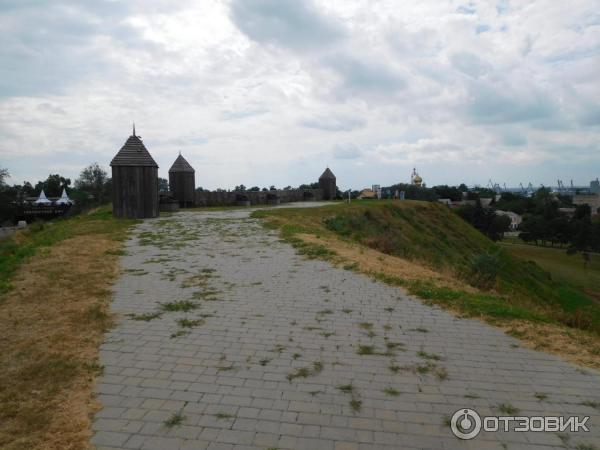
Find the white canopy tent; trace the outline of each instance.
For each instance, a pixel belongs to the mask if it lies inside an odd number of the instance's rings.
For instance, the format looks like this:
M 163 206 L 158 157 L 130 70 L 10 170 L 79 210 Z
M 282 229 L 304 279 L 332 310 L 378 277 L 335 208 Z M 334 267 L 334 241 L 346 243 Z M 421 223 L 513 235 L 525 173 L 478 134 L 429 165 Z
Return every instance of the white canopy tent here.
M 40 194 L 38 198 L 34 203 L 36 204 L 40 204 L 49 205 L 52 203 L 46 196 L 43 189 L 42 189 Z
M 55 204 L 60 205 L 69 205 L 73 203 L 73 202 L 68 196 L 65 189 L 63 188 L 62 194 L 60 198 L 55 203 Z

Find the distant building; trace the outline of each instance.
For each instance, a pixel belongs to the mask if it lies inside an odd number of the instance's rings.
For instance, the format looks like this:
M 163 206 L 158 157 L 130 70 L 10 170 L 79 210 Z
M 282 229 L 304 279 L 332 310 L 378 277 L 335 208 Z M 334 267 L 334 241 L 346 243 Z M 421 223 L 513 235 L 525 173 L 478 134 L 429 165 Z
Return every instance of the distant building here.
M 129 218 L 146 218 L 157 217 L 159 213 L 158 174 L 158 166 L 144 145 L 140 137 L 135 135 L 135 125 L 132 134 L 110 163 L 112 169 L 113 213 L 114 217 Z
M 593 215 L 597 214 L 600 207 L 600 194 L 577 194 L 572 197 L 572 201 L 573 205 L 579 205 L 586 204 L 590 206 Z
M 599 194 L 600 196 L 600 181 L 598 178 L 595 180 L 590 182 L 590 193 L 595 194 Z
M 514 231 L 514 230 L 518 229 L 520 225 L 522 222 L 522 217 L 518 214 L 515 213 L 511 211 L 496 210 L 495 212 L 497 215 L 510 217 L 511 221 L 510 229 Z
M 493 198 L 480 198 L 480 202 L 482 207 L 487 209 L 488 208 L 490 207 L 492 202 Z
M 361 191 L 357 197 L 359 199 L 372 199 L 377 198 L 377 193 L 371 189 L 370 188 L 366 188 Z
M 559 207 L 558 210 L 559 213 L 564 215 L 570 218 L 573 217 L 576 210 L 576 208 L 572 207 Z
M 372 185 L 372 190 L 375 194 L 376 198 L 381 199 L 382 195 L 382 190 L 380 185 L 376 184 L 374 185 Z
M 337 191 L 336 178 L 332 171 L 327 167 L 323 173 L 319 178 L 319 186 L 323 192 L 323 200 L 331 200 L 335 198 Z
M 179 207 L 187 207 L 194 206 L 195 200 L 195 171 L 185 158 L 180 153 L 169 170 L 169 189 L 173 196 L 179 203 Z
M 423 186 L 423 180 L 420 176 L 416 170 L 416 168 L 413 168 L 413 171 L 411 175 L 411 184 L 416 186 L 419 187 Z

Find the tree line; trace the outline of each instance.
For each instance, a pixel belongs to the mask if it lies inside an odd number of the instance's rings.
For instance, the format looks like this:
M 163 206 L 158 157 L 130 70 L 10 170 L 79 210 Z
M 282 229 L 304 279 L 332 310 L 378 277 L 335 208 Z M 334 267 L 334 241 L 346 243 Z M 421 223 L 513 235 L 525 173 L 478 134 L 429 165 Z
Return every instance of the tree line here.
M 27 181 L 22 184 L 8 185 L 7 180 L 10 176 L 9 170 L 0 167 L 0 224 L 14 223 L 20 216 L 24 204 L 28 198 L 37 197 L 43 189 L 47 197 L 59 197 L 65 188 L 70 198 L 75 201 L 74 212 L 93 206 L 104 203 L 110 199 L 112 182 L 106 171 L 97 163 L 93 163 L 83 169 L 73 184 L 71 178 L 66 178 L 58 174 L 51 174 L 44 180 L 33 185 Z
M 589 205 L 573 205 L 571 196 L 553 193 L 547 188 L 538 189 L 532 196 L 528 197 L 504 191 L 497 199 L 497 193 L 487 188 L 478 188 L 470 189 L 465 185 L 453 186 L 441 185 L 430 188 L 404 184 L 397 184 L 385 189 L 389 192 L 404 191 L 406 199 L 436 201 L 441 198 L 447 198 L 453 201 L 468 200 L 473 201 L 456 209 L 457 214 L 492 240 L 502 239 L 505 232 L 510 229 L 511 221 L 509 217 L 497 214 L 496 211 L 510 211 L 522 216 L 522 222 L 519 227 L 519 236 L 523 241 L 537 245 L 561 246 L 567 248 L 569 252 L 600 252 L 600 215 L 593 216 L 600 211 L 592 211 Z M 484 208 L 481 199 L 491 199 L 488 207 Z
M 431 188 L 402 183 L 383 188 L 384 198 L 391 198 L 398 192 L 404 192 L 405 198 L 410 200 L 435 201 L 448 198 L 452 201 L 472 200 L 456 210 L 460 216 L 492 240 L 502 239 L 505 232 L 510 229 L 511 221 L 509 217 L 497 214 L 497 210 L 510 211 L 522 216 L 523 220 L 519 228 L 519 237 L 524 241 L 539 245 L 562 246 L 573 252 L 600 252 L 600 216 L 593 217 L 591 209 L 588 205 L 573 206 L 571 197 L 553 193 L 547 188 L 538 189 L 532 196 L 527 197 L 504 191 L 498 199 L 495 191 L 485 188 L 469 188 L 464 184 L 457 186 L 439 185 Z M 59 197 L 63 189 L 67 189 L 69 195 L 76 203 L 76 210 L 104 203 L 110 199 L 112 182 L 106 171 L 97 163 L 93 163 L 82 170 L 79 176 L 74 182 L 58 174 L 51 174 L 44 180 L 33 185 L 27 181 L 22 184 L 10 185 L 6 182 L 10 175 L 7 169 L 0 168 L 0 224 L 15 221 L 26 198 L 38 196 L 42 188 L 48 197 Z M 260 188 L 256 186 L 246 188 L 243 184 L 235 187 L 236 191 L 261 191 L 275 190 L 275 186 Z M 168 191 L 168 180 L 160 178 L 158 188 L 162 191 Z M 306 183 L 299 188 L 318 188 L 318 183 Z M 337 189 L 337 199 L 346 198 L 346 194 Z M 491 199 L 489 206 L 484 208 L 480 200 Z M 351 191 L 351 198 L 357 198 L 359 191 Z M 573 214 L 567 214 L 563 208 L 573 210 Z M 292 189 L 289 185 L 283 189 Z
M 538 189 L 530 198 L 517 198 L 513 195 L 503 195 L 496 206 L 515 212 L 519 211 L 523 216 L 523 221 L 519 229 L 519 236 L 523 241 L 545 246 L 560 246 L 567 247 L 570 252 L 600 252 L 600 216 L 593 218 L 592 211 L 588 204 L 573 205 L 571 197 L 552 194 L 550 190 L 546 188 Z

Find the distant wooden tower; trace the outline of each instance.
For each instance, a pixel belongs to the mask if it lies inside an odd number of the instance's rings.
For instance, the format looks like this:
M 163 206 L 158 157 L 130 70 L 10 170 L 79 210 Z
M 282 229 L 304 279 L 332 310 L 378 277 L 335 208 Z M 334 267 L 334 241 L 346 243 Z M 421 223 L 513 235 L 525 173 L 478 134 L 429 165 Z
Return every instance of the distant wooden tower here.
M 169 170 L 169 189 L 173 194 L 174 198 L 178 201 L 180 207 L 190 207 L 195 205 L 195 171 L 185 158 L 180 153 Z
M 135 135 L 135 125 L 132 134 L 110 163 L 112 169 L 113 213 L 114 217 L 131 218 L 146 218 L 157 217 L 159 213 L 158 178 L 158 166 L 144 145 L 139 136 Z
M 323 200 L 331 200 L 335 198 L 337 193 L 336 178 L 335 176 L 329 168 L 327 168 L 319 178 L 319 186 L 323 192 Z

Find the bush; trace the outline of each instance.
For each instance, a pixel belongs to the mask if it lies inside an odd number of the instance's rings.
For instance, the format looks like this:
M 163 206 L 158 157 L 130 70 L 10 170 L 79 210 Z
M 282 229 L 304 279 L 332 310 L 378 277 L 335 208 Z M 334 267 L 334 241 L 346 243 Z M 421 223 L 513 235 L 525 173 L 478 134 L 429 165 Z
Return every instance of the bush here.
M 492 210 L 483 208 L 479 200 L 475 205 L 465 205 L 456 210 L 456 213 L 478 230 L 489 238 L 495 241 L 500 240 L 503 238 L 505 232 L 510 230 L 511 221 L 510 217 L 498 215 Z
M 473 257 L 470 262 L 469 265 L 470 272 L 467 281 L 474 287 L 485 289 L 490 289 L 495 286 L 497 277 L 501 268 L 501 263 L 497 253 L 489 253 L 481 253 Z

